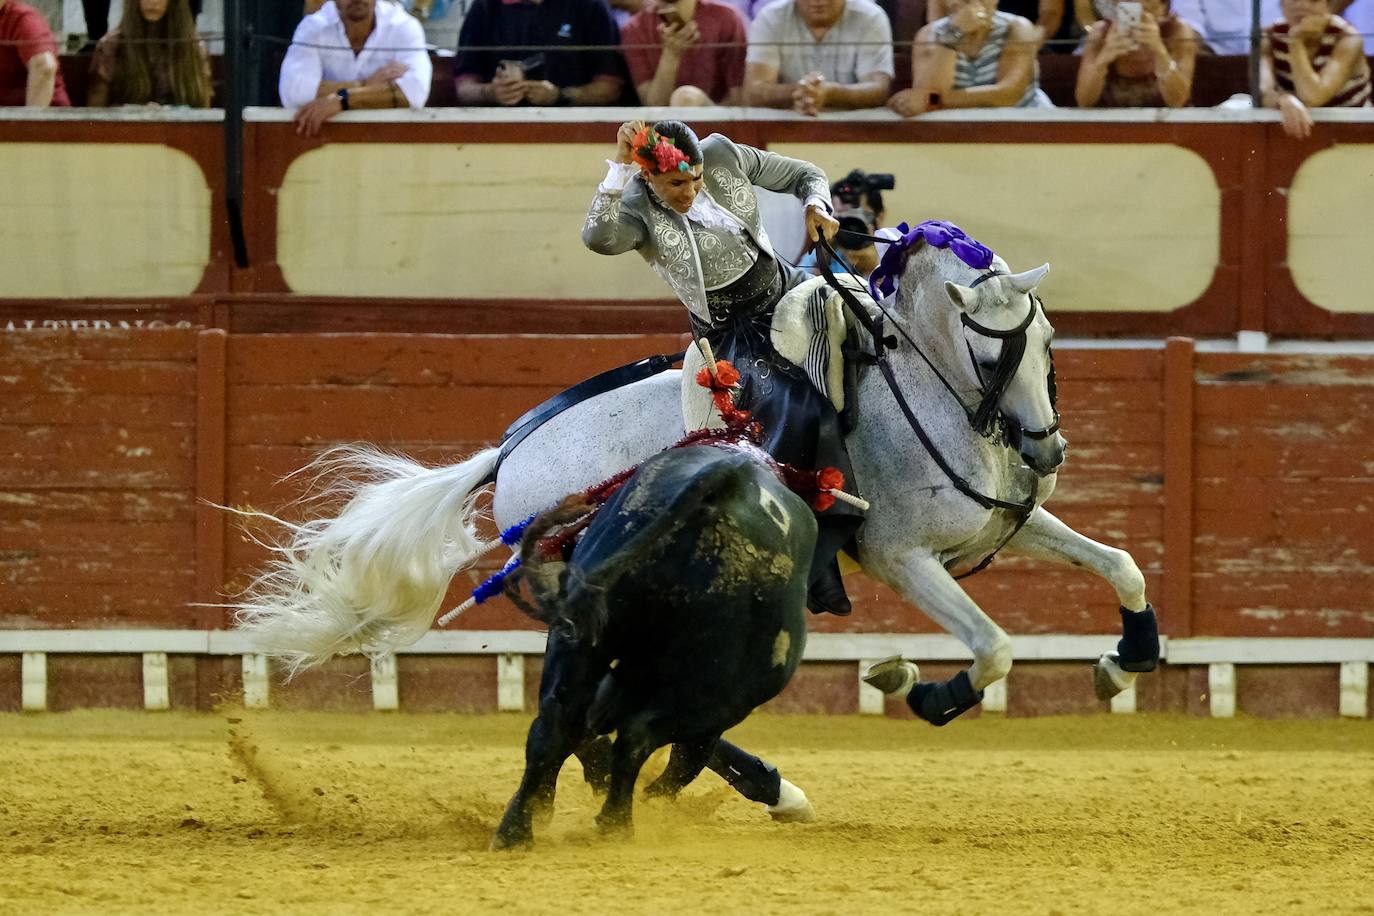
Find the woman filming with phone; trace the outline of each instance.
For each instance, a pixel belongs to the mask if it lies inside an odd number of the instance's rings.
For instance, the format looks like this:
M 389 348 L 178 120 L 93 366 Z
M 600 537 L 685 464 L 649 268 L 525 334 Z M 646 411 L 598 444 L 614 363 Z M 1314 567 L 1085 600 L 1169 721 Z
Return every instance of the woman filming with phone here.
M 1085 41 L 1075 89 L 1075 100 L 1080 107 L 1182 107 L 1189 102 L 1199 37 L 1196 32 L 1170 12 L 1168 0 L 1121 0 L 1113 5 L 1112 16 L 1094 23 Z

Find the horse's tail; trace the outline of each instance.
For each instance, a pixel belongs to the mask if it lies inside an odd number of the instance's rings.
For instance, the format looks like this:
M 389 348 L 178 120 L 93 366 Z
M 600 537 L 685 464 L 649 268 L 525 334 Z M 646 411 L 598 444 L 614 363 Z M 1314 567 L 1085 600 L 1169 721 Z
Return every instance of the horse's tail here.
M 357 651 L 383 651 L 415 642 L 429 629 L 455 572 L 471 564 L 493 544 L 476 535 L 476 494 L 497 464 L 499 449 L 486 449 L 457 464 L 431 468 L 394 454 L 358 446 L 342 446 L 322 454 L 306 470 L 332 481 L 326 495 L 341 495 L 348 500 L 336 516 L 295 525 L 265 514 L 251 513 L 288 529 L 285 542 L 265 544 L 275 553 L 267 568 L 238 598 L 236 624 L 262 652 L 285 660 L 291 673 L 321 664 L 336 654 Z

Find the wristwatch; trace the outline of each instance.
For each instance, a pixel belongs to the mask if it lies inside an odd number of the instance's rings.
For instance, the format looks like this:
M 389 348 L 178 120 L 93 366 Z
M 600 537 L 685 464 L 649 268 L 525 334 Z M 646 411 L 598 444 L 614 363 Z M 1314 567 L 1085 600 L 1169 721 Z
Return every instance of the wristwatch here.
M 342 111 L 349 111 L 351 106 L 349 96 L 349 90 L 346 88 L 341 88 L 336 91 L 336 95 L 340 100 Z
M 964 31 L 951 23 L 947 22 L 937 30 L 935 34 L 936 42 L 945 47 L 951 49 L 955 49 L 964 37 Z

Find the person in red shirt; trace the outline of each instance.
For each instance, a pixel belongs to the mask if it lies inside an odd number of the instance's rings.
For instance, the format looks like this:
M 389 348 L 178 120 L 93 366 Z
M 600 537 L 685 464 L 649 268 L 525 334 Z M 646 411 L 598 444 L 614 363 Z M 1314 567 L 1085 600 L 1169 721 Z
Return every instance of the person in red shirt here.
M 18 106 L 41 107 L 70 105 L 58 63 L 56 43 L 45 18 L 34 8 L 16 0 L 0 0 L 0 106 Z
M 652 0 L 621 29 L 622 50 L 641 103 L 648 106 L 738 104 L 744 76 L 747 28 L 736 8 L 715 0 Z

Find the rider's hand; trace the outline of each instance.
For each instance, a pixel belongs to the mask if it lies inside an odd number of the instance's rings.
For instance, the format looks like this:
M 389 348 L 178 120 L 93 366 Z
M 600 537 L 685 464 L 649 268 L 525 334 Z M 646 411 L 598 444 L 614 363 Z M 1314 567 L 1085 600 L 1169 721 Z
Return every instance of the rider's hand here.
M 807 234 L 810 241 L 815 242 L 823 234 L 827 241 L 833 240 L 840 227 L 839 222 L 822 207 L 812 203 L 806 209 L 805 218 Z
M 625 121 L 619 129 L 617 135 L 617 150 L 615 162 L 629 164 L 634 161 L 632 145 L 634 138 L 645 126 L 645 122 L 641 120 Z

